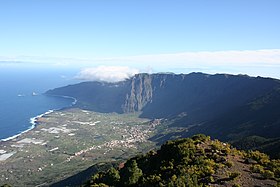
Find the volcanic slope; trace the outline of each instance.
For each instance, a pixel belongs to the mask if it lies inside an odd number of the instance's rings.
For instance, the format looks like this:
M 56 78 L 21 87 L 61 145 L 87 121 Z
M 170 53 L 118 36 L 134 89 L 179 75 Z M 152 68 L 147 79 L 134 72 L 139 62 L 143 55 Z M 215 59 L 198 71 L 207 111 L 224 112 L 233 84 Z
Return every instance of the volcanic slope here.
M 251 77 L 244 75 L 236 75 L 220 74 L 210 75 L 201 73 L 179 74 L 138 74 L 131 78 L 121 82 L 116 83 L 94 82 L 84 82 L 79 84 L 63 87 L 48 91 L 47 94 L 56 95 L 65 95 L 75 97 L 78 101 L 75 107 L 101 112 L 107 112 L 128 113 L 141 112 L 140 117 L 152 119 L 159 118 L 169 121 L 163 131 L 152 139 L 160 144 L 171 138 L 186 137 L 199 133 L 203 133 L 222 140 L 231 142 L 236 146 L 248 149 L 260 149 L 267 152 L 275 157 L 279 157 L 280 148 L 279 144 L 280 132 L 280 81 L 276 79 L 257 77 Z M 253 145 L 249 144 L 251 139 L 256 139 L 255 136 L 259 140 Z M 249 141 L 241 146 L 241 144 L 246 137 Z M 171 127 L 177 130 L 170 132 Z

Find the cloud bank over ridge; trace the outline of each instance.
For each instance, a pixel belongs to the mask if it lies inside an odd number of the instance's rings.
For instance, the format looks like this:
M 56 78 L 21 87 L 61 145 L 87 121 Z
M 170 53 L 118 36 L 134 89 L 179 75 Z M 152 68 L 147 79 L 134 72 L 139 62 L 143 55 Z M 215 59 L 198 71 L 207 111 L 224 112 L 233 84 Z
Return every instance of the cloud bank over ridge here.
M 7 66 L 10 64 L 14 64 L 14 66 L 26 63 L 30 63 L 30 65 L 37 64 L 45 67 L 45 66 L 57 68 L 69 68 L 84 69 L 80 74 L 80 79 L 88 80 L 88 77 L 98 77 L 103 78 L 96 72 L 92 76 L 91 74 L 94 70 L 86 68 L 89 67 L 101 67 L 103 66 L 110 67 L 122 66 L 127 68 L 131 67 L 142 70 L 140 72 L 148 72 L 147 67 L 155 72 L 164 72 L 187 73 L 200 71 L 206 73 L 212 73 L 247 74 L 253 76 L 261 76 L 272 77 L 280 79 L 280 74 L 279 70 L 280 66 L 280 49 L 261 49 L 257 50 L 238 50 L 216 51 L 198 51 L 192 52 L 190 51 L 177 53 L 155 54 L 128 56 L 107 57 L 77 58 L 49 57 L 21 56 L 9 57 L 0 56 L 0 62 L 0 66 Z M 105 80 L 109 79 L 110 75 L 107 75 Z M 16 64 L 12 62 L 23 62 Z M 121 73 L 116 70 L 119 74 Z
M 125 66 L 99 66 L 97 67 L 89 68 L 85 68 L 79 72 L 79 73 L 76 77 L 77 79 L 84 80 L 96 81 L 109 82 L 117 82 L 122 81 L 131 77 L 140 72 L 139 71 L 139 70 Z

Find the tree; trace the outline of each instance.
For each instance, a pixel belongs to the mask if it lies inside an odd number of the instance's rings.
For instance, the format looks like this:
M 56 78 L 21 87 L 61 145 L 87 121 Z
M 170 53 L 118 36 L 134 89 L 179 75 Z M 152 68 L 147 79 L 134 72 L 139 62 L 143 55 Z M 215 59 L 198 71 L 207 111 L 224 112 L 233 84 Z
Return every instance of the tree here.
M 124 185 L 132 185 L 137 183 L 139 179 L 143 174 L 141 169 L 139 168 L 138 167 L 136 160 L 132 159 L 134 160 L 129 160 L 125 165 L 125 166 L 120 172 L 121 176 L 121 180 Z
M 104 182 L 109 185 L 111 185 L 109 186 L 115 185 L 119 183 L 120 179 L 119 171 L 112 167 L 109 171 L 108 169 L 108 171 L 104 177 Z

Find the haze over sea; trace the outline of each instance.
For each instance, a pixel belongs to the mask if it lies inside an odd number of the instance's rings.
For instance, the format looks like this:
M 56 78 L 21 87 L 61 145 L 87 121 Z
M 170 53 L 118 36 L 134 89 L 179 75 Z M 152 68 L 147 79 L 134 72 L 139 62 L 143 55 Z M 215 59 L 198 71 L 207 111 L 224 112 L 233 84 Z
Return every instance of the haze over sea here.
M 25 68 L 19 68 L 0 66 L 0 136 L 0 140 L 7 139 L 31 128 L 32 126 L 30 119 L 46 112 L 50 110 L 71 106 L 73 100 L 68 98 L 46 96 L 43 93 L 50 89 L 61 86 L 67 85 L 76 82 L 72 78 L 74 73 L 71 71 L 61 71 L 61 69 L 57 69 Z

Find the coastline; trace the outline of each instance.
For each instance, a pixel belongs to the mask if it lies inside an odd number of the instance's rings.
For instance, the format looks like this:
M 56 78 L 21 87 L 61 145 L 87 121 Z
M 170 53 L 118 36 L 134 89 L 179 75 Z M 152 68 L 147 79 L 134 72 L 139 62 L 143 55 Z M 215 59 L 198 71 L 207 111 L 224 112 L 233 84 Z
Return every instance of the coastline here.
M 49 114 L 55 111 L 61 110 L 67 107 L 63 107 L 59 109 L 51 109 L 44 113 L 38 115 L 34 117 L 31 117 L 29 120 L 29 122 L 31 125 L 29 128 L 15 135 L 2 139 L 0 139 L 0 143 L 2 142 L 6 142 L 14 139 L 22 135 L 23 134 L 28 132 L 35 128 L 37 124 L 37 119 Z M 70 107 L 76 104 L 77 103 L 77 99 L 73 97 L 69 96 L 52 95 L 48 95 L 50 96 L 59 97 L 70 99 L 74 100 L 73 101 L 69 107 Z
M 77 99 L 73 97 L 69 96 L 60 96 L 56 95 L 56 97 L 61 97 L 74 100 L 75 101 L 73 101 L 71 106 L 75 105 L 77 103 Z M 50 94 L 50 96 L 51 96 L 51 95 Z
M 18 134 L 11 136 L 7 138 L 1 139 L 0 142 L 5 142 L 13 139 L 16 138 L 21 135 L 35 128 L 37 119 L 44 116 L 45 115 L 49 114 L 55 111 L 56 110 L 50 110 L 42 114 L 40 114 L 34 117 L 30 118 L 30 122 L 31 126 L 26 130 L 23 131 Z

